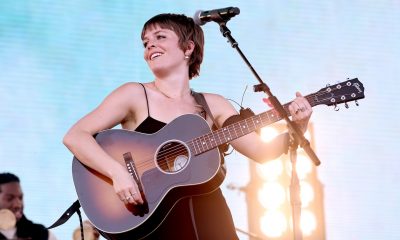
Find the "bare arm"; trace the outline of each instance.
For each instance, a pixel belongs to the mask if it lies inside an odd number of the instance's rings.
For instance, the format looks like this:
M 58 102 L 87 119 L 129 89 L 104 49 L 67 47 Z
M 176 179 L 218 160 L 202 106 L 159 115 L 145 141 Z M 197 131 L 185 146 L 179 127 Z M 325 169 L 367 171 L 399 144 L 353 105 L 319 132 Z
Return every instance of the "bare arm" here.
M 130 117 L 135 108 L 135 101 L 134 97 L 140 95 L 140 87 L 136 84 L 130 83 L 122 86 L 113 92 L 95 109 L 81 119 L 71 127 L 64 137 L 63 142 L 67 147 L 81 162 L 108 177 L 113 181 L 114 190 L 119 196 L 122 201 L 128 196 L 137 191 L 137 187 L 125 168 L 105 152 L 97 143 L 93 137 L 94 134 L 100 131 L 111 128 L 122 122 L 128 117 Z

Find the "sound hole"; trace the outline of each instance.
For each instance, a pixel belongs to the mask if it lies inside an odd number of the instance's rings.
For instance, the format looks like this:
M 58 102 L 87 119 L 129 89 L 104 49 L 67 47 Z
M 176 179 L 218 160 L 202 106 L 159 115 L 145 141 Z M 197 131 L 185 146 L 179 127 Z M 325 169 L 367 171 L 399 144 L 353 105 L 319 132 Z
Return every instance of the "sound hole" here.
M 181 142 L 177 141 L 170 141 L 165 143 L 161 146 L 157 152 L 156 159 L 158 167 L 165 172 L 170 173 L 174 173 L 180 171 L 185 168 L 188 163 L 189 157 L 189 152 L 187 146 Z

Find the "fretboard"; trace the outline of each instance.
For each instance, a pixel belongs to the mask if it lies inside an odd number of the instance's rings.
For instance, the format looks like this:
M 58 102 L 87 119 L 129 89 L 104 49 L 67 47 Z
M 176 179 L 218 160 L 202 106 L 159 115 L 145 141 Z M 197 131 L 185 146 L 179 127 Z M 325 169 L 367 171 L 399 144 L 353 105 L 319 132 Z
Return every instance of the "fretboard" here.
M 198 137 L 191 140 L 187 143 L 191 148 L 195 155 L 198 155 L 207 151 L 213 149 L 218 146 L 226 143 L 248 134 L 261 128 L 271 124 L 278 121 L 283 118 L 274 110 L 272 109 L 265 112 L 247 118 L 214 131 L 204 135 Z M 312 107 L 319 104 L 315 101 L 314 94 L 310 94 L 305 97 Z M 288 108 L 291 102 L 282 105 L 287 114 L 290 115 Z

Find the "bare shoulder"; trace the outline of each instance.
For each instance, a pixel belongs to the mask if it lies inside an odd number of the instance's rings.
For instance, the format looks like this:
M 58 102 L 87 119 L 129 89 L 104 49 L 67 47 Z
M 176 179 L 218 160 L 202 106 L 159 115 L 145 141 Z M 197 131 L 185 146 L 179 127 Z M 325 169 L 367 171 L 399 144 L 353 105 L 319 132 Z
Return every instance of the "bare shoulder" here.
M 234 108 L 229 100 L 223 96 L 219 94 L 211 93 L 203 93 L 205 98 L 207 102 L 210 106 L 212 108 L 217 108 L 217 109 L 221 108 L 225 109 L 227 108 L 231 110 L 235 111 Z
M 146 83 L 140 84 L 142 83 L 134 82 L 128 82 L 130 83 L 126 83 L 121 86 L 120 85 L 120 90 L 125 97 L 131 107 L 133 106 L 135 109 L 132 110 L 143 110 L 143 108 L 147 108 L 146 98 L 146 89 L 143 87 L 147 84 Z
M 141 92 L 143 92 L 143 88 L 140 83 L 134 82 L 127 82 L 129 83 L 125 83 L 113 91 L 116 92 L 123 94 L 129 94 L 129 95 L 133 93 L 133 94 Z
M 113 112 L 115 115 L 120 116 L 120 122 L 132 124 L 134 125 L 136 121 L 142 119 L 146 115 L 147 107 L 146 101 L 145 94 L 143 87 L 140 83 L 134 82 L 129 82 L 120 86 L 110 93 L 105 99 L 99 108 L 102 109 L 106 112 Z
M 223 96 L 218 94 L 210 93 L 203 93 L 206 100 L 210 108 L 210 109 L 214 116 L 217 120 L 220 125 L 222 125 L 225 120 L 229 117 L 238 113 L 237 112 L 236 110 L 230 102 Z
M 221 95 L 213 93 L 203 93 L 203 94 L 205 98 L 209 104 L 230 104 L 226 98 Z
M 144 95 L 144 91 L 142 86 L 138 83 L 134 82 L 128 82 L 118 87 L 114 90 L 106 97 L 104 102 L 114 102 L 120 104 L 126 104 L 130 105 L 141 100 Z

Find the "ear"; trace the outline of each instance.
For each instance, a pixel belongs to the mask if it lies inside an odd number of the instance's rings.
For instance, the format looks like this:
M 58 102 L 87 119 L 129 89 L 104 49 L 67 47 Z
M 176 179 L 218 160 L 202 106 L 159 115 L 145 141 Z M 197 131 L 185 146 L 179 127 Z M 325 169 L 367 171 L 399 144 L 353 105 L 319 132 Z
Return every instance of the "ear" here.
M 186 48 L 184 52 L 184 53 L 186 56 L 190 56 L 194 50 L 195 46 L 194 42 L 190 40 L 189 41 L 188 40 L 186 44 Z

